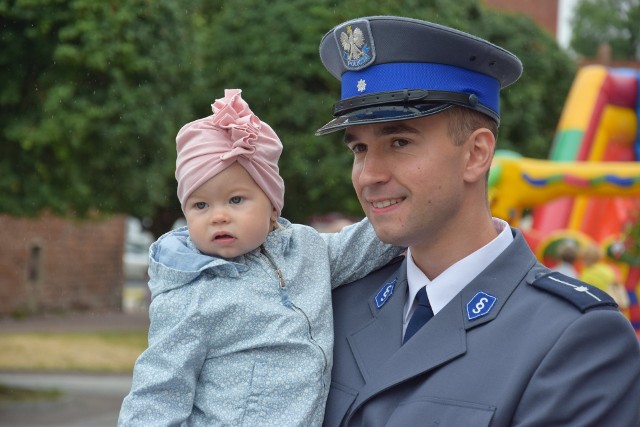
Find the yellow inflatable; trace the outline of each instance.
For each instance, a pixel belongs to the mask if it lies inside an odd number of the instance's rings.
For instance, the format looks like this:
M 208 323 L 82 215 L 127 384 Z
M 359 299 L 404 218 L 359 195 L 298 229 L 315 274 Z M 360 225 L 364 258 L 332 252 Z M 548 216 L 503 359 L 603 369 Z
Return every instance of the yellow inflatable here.
M 640 136 L 638 121 L 640 114 L 640 70 L 617 69 L 600 66 L 588 66 L 579 70 L 566 101 L 548 160 L 527 159 L 511 152 L 497 152 L 489 178 L 489 197 L 493 215 L 505 219 L 512 225 L 521 227 L 529 244 L 542 262 L 552 262 L 559 242 L 569 239 L 583 247 L 596 243 L 607 253 L 609 262 L 615 263 L 625 288 L 629 294 L 630 306 L 626 313 L 640 335 L 640 254 L 634 252 L 625 233 L 630 226 L 640 220 L 640 164 L 637 157 L 640 152 Z
M 634 197 L 640 196 L 640 165 L 636 162 L 560 162 L 531 159 L 495 156 L 491 173 L 496 175 L 491 181 L 489 194 L 492 212 L 495 216 L 503 219 L 514 225 L 519 225 L 524 209 L 538 206 L 562 196 L 577 196 L 594 197 L 611 196 Z

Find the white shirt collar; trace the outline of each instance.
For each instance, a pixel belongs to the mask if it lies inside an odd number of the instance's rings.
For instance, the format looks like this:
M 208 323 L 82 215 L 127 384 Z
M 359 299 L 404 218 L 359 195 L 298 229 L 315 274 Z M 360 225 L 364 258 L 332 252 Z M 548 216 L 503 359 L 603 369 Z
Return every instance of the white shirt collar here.
M 493 225 L 499 234 L 496 238 L 471 254 L 452 265 L 432 281 L 428 279 L 422 271 L 417 267 L 412 258 L 410 248 L 407 252 L 407 276 L 409 293 L 405 304 L 404 323 L 405 328 L 414 310 L 413 303 L 416 294 L 421 286 L 426 286 L 428 298 L 435 315 L 447 304 L 469 283 L 503 252 L 513 240 L 512 234 L 508 223 L 498 218 L 493 218 Z

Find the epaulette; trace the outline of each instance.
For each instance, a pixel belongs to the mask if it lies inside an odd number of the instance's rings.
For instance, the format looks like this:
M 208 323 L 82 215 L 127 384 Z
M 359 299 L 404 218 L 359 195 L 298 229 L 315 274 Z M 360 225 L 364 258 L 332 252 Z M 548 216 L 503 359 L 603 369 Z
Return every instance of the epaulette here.
M 558 272 L 551 272 L 538 277 L 530 284 L 539 289 L 546 291 L 567 301 L 577 307 L 580 311 L 585 312 L 591 308 L 603 306 L 617 307 L 616 303 L 610 295 L 596 287 Z

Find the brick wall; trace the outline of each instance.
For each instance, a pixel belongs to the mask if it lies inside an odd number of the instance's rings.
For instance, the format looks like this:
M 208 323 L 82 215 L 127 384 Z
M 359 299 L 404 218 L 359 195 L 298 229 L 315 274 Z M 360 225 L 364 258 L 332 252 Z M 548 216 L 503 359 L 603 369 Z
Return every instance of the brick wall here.
M 490 8 L 507 12 L 520 13 L 528 16 L 553 36 L 556 36 L 558 20 L 558 6 L 559 0 L 484 0 L 484 4 Z
M 37 218 L 22 218 L 0 215 L 0 228 L 3 238 L 0 248 L 0 315 L 81 310 L 119 310 L 121 306 L 123 277 L 122 259 L 123 255 L 125 224 L 124 217 L 118 216 L 107 219 L 78 221 L 65 219 L 49 214 L 45 214 Z

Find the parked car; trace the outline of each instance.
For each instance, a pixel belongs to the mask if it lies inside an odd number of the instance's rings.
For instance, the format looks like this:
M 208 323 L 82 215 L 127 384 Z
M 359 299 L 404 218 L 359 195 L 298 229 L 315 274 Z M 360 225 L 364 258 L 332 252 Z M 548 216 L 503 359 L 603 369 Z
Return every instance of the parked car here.
M 149 262 L 149 246 L 145 244 L 126 241 L 125 244 L 125 248 L 123 261 L 124 269 L 124 276 L 126 281 L 146 281 Z
M 130 217 L 127 221 L 127 226 L 125 236 L 125 245 L 123 257 L 124 282 L 123 295 L 123 310 L 127 312 L 143 311 L 148 309 L 149 301 L 149 292 L 147 284 L 148 280 L 149 252 L 149 247 L 154 240 L 153 235 L 149 232 L 144 230 L 140 222 L 137 218 Z

